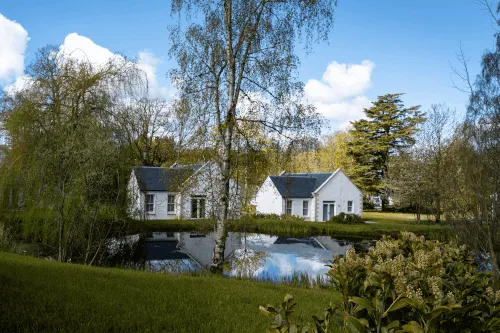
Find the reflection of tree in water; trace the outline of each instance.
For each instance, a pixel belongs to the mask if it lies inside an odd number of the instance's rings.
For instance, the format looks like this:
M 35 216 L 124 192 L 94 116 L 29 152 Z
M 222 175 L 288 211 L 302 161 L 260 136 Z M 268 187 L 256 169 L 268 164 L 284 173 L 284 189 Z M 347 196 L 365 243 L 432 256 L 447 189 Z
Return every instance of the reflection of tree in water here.
M 260 269 L 264 264 L 266 259 L 269 255 L 268 253 L 261 251 L 257 251 L 248 247 L 248 245 L 252 243 L 248 239 L 255 240 L 256 235 L 251 236 L 244 232 L 243 237 L 243 248 L 234 250 L 231 254 L 227 259 L 225 266 L 225 270 L 232 275 L 243 277 L 253 277 L 259 268 Z

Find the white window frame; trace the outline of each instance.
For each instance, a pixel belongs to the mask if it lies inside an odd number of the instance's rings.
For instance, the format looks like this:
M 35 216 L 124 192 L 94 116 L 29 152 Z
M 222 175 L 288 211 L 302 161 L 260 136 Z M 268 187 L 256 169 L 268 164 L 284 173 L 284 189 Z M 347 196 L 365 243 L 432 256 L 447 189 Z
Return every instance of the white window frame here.
M 302 208 L 303 212 L 303 216 L 309 216 L 309 202 L 308 200 L 304 200 L 303 202 L 303 206 Z
M 292 215 L 292 213 L 293 201 L 291 200 L 285 200 L 285 214 L 288 215 Z
M 347 211 L 348 213 L 352 213 L 353 211 L 353 201 L 347 201 Z
M 145 207 L 145 209 L 146 213 L 151 215 L 155 214 L 155 207 L 156 209 L 155 201 L 156 197 L 155 194 L 148 194 L 150 193 L 146 194 Z M 149 202 L 149 198 L 152 197 L 153 199 L 151 203 Z M 149 210 L 149 205 L 152 205 L 152 210 Z
M 167 197 L 167 213 L 170 214 L 174 214 L 175 212 L 175 195 L 173 194 L 168 194 Z

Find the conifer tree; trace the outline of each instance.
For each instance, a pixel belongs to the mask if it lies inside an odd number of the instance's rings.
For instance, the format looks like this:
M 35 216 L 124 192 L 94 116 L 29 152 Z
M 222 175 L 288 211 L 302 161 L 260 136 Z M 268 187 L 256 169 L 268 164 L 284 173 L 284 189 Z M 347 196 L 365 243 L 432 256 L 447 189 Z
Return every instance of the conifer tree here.
M 379 194 L 387 200 L 388 191 L 385 180 L 389 171 L 390 157 L 408 149 L 416 142 L 414 136 L 417 130 L 417 126 L 425 120 L 424 115 L 420 110 L 420 106 L 413 106 L 406 109 L 401 99 L 401 93 L 379 96 L 378 100 L 374 102 L 372 107 L 364 110 L 367 119 L 362 119 L 351 123 L 353 127 L 351 134 L 352 138 L 349 142 L 349 154 L 353 156 L 356 162 L 353 172 L 356 184 L 367 194 Z

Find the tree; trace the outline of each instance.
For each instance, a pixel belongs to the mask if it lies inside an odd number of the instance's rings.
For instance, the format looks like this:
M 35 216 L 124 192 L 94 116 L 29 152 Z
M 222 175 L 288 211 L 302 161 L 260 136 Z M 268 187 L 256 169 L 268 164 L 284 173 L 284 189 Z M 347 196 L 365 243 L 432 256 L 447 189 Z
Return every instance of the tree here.
M 146 91 L 146 96 L 142 96 L 130 103 L 128 102 L 118 106 L 117 115 L 118 128 L 120 128 L 125 140 L 131 149 L 136 165 L 149 166 L 159 166 L 167 160 L 172 159 L 173 149 L 166 138 L 169 133 L 169 112 L 167 102 L 161 99 L 152 99 L 148 97 Z
M 391 189 L 395 206 L 402 208 L 412 207 L 415 211 L 417 223 L 421 223 L 421 217 L 422 211 L 428 207 L 429 195 L 429 186 L 427 172 L 428 166 L 418 150 L 414 150 L 407 153 L 403 153 L 396 156 L 391 159 L 391 171 L 386 180 L 388 185 Z
M 467 85 L 470 93 L 466 119 L 453 145 L 455 160 L 454 168 L 457 172 L 449 179 L 453 197 L 447 210 L 448 218 L 456 234 L 475 251 L 488 254 L 492 269 L 496 277 L 500 277 L 500 139 L 500 65 L 500 34 L 495 34 L 496 48 L 485 52 L 482 58 L 482 70 L 474 81 L 469 77 L 467 67 L 462 54 L 461 59 L 465 68 L 463 78 Z M 500 19 L 496 17 L 500 14 L 500 2 L 495 15 L 488 1 L 480 1 L 491 14 L 496 24 L 500 27 Z
M 433 104 L 426 114 L 427 120 L 422 123 L 416 136 L 418 142 L 406 153 L 400 154 L 392 158 L 390 164 L 391 173 L 387 176 L 387 183 L 391 189 L 396 205 L 410 207 L 416 210 L 418 221 L 422 212 L 434 215 L 436 222 L 440 222 L 444 206 L 443 202 L 449 198 L 449 187 L 445 176 L 454 172 L 450 162 L 453 158 L 450 148 L 455 132 L 454 112 L 443 104 Z
M 379 96 L 370 108 L 364 110 L 367 119 L 351 122 L 353 128 L 351 132 L 352 139 L 349 143 L 350 153 L 356 162 L 355 181 L 365 192 L 381 194 L 387 200 L 388 190 L 385 181 L 389 171 L 389 162 L 391 157 L 408 149 L 416 142 L 414 136 L 417 130 L 417 125 L 426 120 L 420 110 L 420 106 L 405 108 L 400 98 L 402 93 Z
M 100 66 L 84 61 L 79 61 L 63 53 L 55 45 L 40 49 L 27 71 L 28 83 L 21 91 L 5 96 L 0 106 L 10 138 L 10 144 L 1 170 L 0 191 L 3 199 L 0 206 L 3 212 L 22 213 L 22 228 L 26 237 L 35 242 L 56 248 L 55 252 L 59 261 L 72 260 L 92 264 L 105 247 L 109 232 L 124 210 L 125 196 L 125 181 L 130 173 L 128 156 L 122 148 L 121 137 L 113 123 L 116 99 L 135 85 L 139 76 L 134 64 L 118 57 Z
M 424 165 L 421 170 L 427 179 L 428 188 L 427 188 L 433 209 L 436 222 L 440 222 L 443 206 L 442 201 L 447 198 L 448 188 L 445 184 L 446 175 L 452 171 L 448 169 L 449 164 L 447 160 L 449 151 L 448 149 L 453 139 L 455 128 L 454 112 L 443 104 L 433 104 L 428 112 L 426 113 L 427 119 L 423 124 L 419 136 L 419 144 L 417 149 L 421 152 L 422 157 L 424 160 Z
M 292 170 L 299 172 L 316 172 L 333 171 L 340 167 L 342 169 L 351 177 L 351 171 L 355 168 L 354 164 L 355 164 L 353 157 L 348 154 L 349 148 L 349 140 L 351 140 L 351 134 L 347 131 L 339 131 L 332 134 L 326 135 L 322 137 L 319 148 L 312 151 L 302 152 L 292 158 L 293 161 Z
M 280 1 L 258 0 L 235 1 L 191 0 L 177 0 L 172 3 L 172 14 L 195 19 L 193 24 L 180 23 L 170 29 L 172 44 L 170 55 L 177 60 L 178 68 L 170 73 L 182 97 L 190 101 L 195 115 L 211 129 L 221 169 L 220 184 L 223 189 L 214 235 L 215 241 L 211 271 L 221 273 L 223 268 L 230 177 L 234 171 L 232 161 L 234 135 L 243 124 L 252 123 L 292 140 L 299 134 L 318 128 L 320 122 L 313 106 L 302 104 L 303 84 L 296 79 L 296 72 L 299 62 L 294 50 L 296 39 L 303 37 L 307 47 L 312 41 L 326 40 L 333 22 L 336 1 L 324 0 L 311 1 L 295 0 Z

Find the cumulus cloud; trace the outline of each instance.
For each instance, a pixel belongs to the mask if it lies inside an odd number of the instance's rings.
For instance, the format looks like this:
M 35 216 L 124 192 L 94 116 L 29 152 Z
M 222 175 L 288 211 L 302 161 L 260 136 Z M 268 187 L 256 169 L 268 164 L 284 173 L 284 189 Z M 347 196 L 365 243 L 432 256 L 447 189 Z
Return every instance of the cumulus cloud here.
M 335 127 L 341 129 L 348 127 L 351 121 L 363 118 L 364 114 L 363 109 L 370 107 L 371 103 L 368 98 L 364 95 L 365 91 L 371 87 L 371 76 L 375 64 L 368 60 L 364 60 L 359 64 L 341 64 L 334 61 L 328 65 L 323 75 L 321 80 L 311 79 L 305 84 L 305 95 L 308 101 L 316 107 L 317 111 L 330 120 Z
M 79 35 L 76 33 L 70 33 L 65 38 L 63 44 L 60 45 L 59 52 L 74 59 L 81 61 L 87 61 L 94 65 L 99 66 L 103 65 L 113 58 L 117 57 L 122 58 L 121 56 L 115 54 L 106 48 L 96 44 L 90 39 L 84 36 Z
M 334 61 L 328 65 L 326 70 L 322 77 L 321 81 L 313 79 L 309 80 L 305 86 L 305 92 L 308 97 L 316 101 L 329 103 L 334 102 L 339 102 L 351 97 L 359 95 L 371 86 L 371 74 L 375 63 L 365 59 L 361 64 L 348 65 L 346 64 L 340 64 Z
M 22 26 L 22 25 L 14 21 L 8 19 L 0 13 L 0 84 L 3 82 L 10 82 L 23 73 L 24 69 L 24 53 L 29 39 L 27 31 Z

